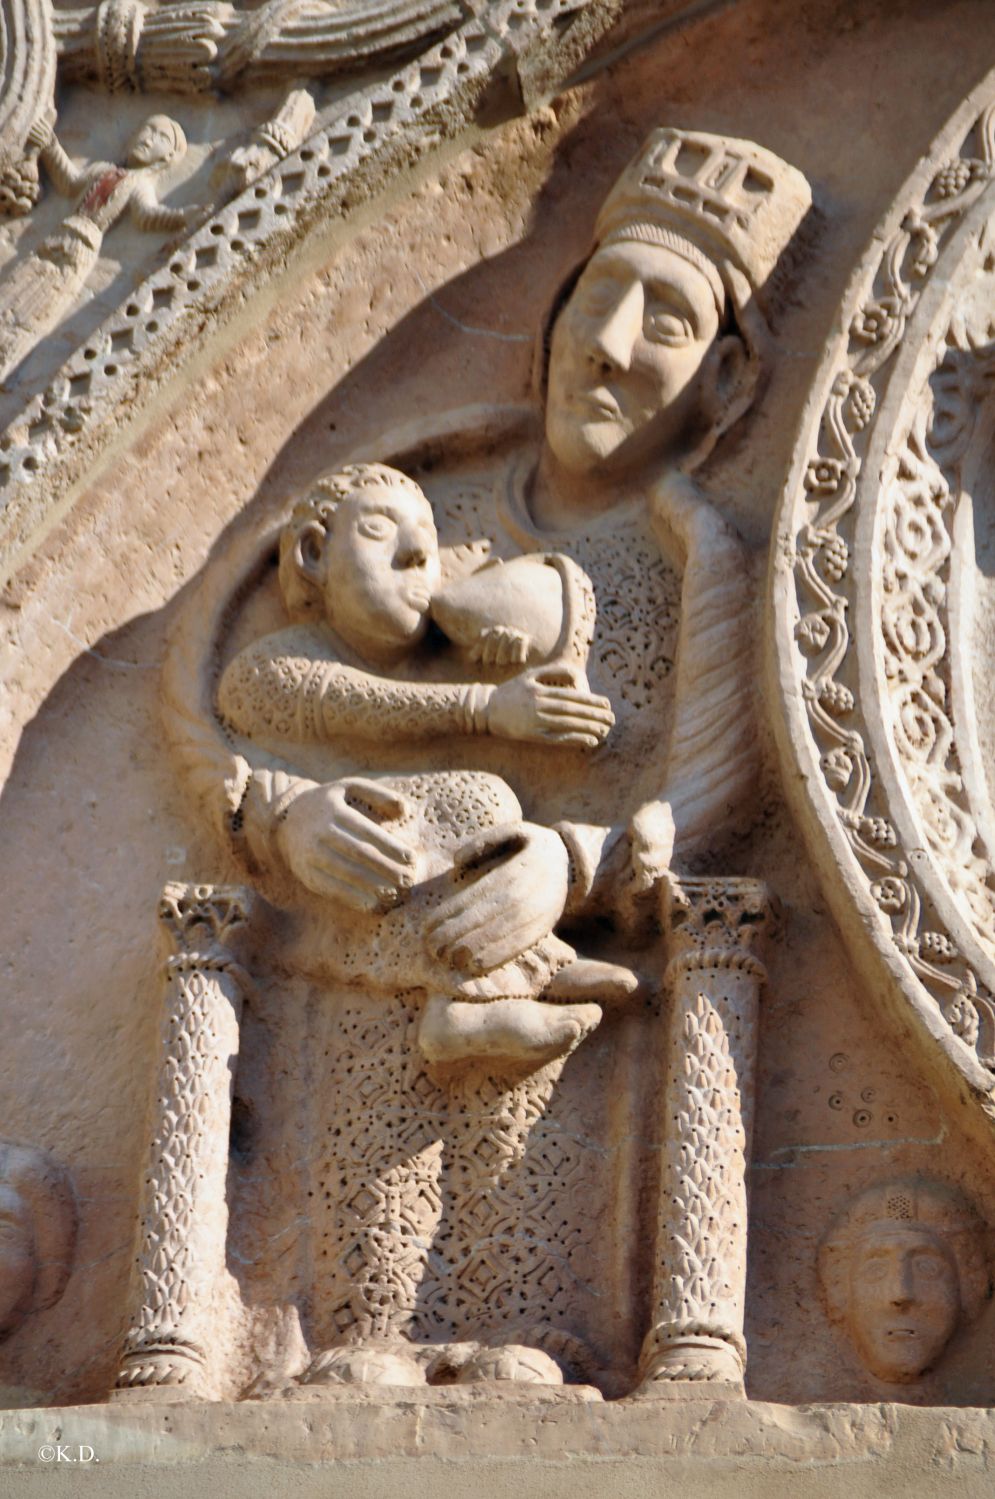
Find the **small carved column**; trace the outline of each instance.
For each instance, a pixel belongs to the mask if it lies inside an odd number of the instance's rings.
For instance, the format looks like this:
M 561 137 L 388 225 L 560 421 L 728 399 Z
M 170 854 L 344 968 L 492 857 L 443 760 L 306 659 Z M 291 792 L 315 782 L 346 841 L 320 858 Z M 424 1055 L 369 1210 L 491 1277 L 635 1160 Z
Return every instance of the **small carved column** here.
M 666 1032 L 666 1083 L 661 1125 L 662 1163 L 657 1207 L 652 1322 L 643 1350 L 643 1390 L 674 1380 L 713 1380 L 741 1385 L 746 1361 L 744 1326 L 747 1243 L 747 1166 L 752 1120 L 759 990 L 767 974 L 757 955 L 770 919 L 766 887 L 751 879 L 689 878 L 669 883 L 664 899 L 670 954 L 666 977 L 670 1008 Z
M 207 1352 L 216 1339 L 212 1325 L 219 1279 L 224 1270 L 228 1216 L 226 1196 L 231 1108 L 245 974 L 235 961 L 230 943 L 244 932 L 252 896 L 240 887 L 173 884 L 164 889 L 158 913 L 172 950 L 166 959 L 159 1070 L 151 1118 L 151 1142 L 137 1251 L 134 1320 L 126 1340 L 114 1398 L 146 1390 L 198 1399 L 215 1393 Z

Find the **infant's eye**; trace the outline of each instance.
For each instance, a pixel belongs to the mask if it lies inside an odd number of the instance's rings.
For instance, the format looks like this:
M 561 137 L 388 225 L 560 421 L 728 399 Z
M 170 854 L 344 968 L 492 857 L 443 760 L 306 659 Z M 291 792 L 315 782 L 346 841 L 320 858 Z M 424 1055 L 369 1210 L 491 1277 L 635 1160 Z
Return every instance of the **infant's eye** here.
M 366 538 L 381 541 L 386 540 L 396 532 L 397 527 L 396 522 L 386 515 L 382 514 L 363 515 L 359 520 L 357 528 L 360 535 Z
M 645 337 L 651 341 L 675 345 L 682 345 L 693 341 L 693 331 L 688 320 L 671 309 L 648 303 L 644 320 Z

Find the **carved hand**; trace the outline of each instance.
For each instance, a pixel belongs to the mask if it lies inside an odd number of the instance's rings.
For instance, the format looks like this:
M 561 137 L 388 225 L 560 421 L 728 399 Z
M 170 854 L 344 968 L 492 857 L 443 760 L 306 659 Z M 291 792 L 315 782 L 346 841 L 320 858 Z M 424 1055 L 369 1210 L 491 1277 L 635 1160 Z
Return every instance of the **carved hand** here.
M 425 939 L 430 952 L 440 960 L 471 973 L 484 973 L 514 958 L 550 932 L 562 914 L 567 899 L 568 861 L 565 846 L 555 831 L 529 824 L 514 824 L 488 830 L 462 846 L 453 865 L 467 879 L 431 914 Z
M 527 634 L 513 627 L 497 625 L 483 630 L 469 652 L 470 660 L 486 665 L 523 665 L 527 659 L 531 641 Z
M 496 736 L 511 739 L 575 745 L 587 749 L 595 749 L 605 740 L 614 723 L 614 717 L 609 699 L 593 694 L 576 678 L 573 685 L 565 685 L 569 674 L 562 668 L 539 667 L 518 675 L 497 687 L 489 701 L 487 712 L 488 731 Z
M 54 137 L 54 129 L 55 117 L 54 112 L 49 111 L 33 123 L 27 134 L 27 144 L 42 150 L 51 143 Z
M 313 893 L 341 901 L 356 910 L 385 910 L 397 903 L 416 880 L 416 851 L 381 823 L 409 815 L 411 808 L 406 798 L 370 779 L 353 777 L 305 791 L 292 802 L 277 831 L 277 844 L 291 872 Z
M 656 800 L 645 804 L 634 816 L 630 830 L 632 878 L 633 893 L 637 895 L 648 893 L 671 867 L 676 832 L 671 806 L 667 801 Z

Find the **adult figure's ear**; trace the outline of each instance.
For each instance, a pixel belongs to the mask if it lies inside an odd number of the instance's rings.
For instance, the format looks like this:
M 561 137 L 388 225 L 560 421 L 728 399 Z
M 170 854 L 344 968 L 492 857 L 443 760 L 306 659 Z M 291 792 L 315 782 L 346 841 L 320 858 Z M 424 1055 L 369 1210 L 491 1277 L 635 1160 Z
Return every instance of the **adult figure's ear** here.
M 703 405 L 709 419 L 713 443 L 750 406 L 756 393 L 759 375 L 759 360 L 749 352 L 745 342 L 739 333 L 729 333 L 717 339 L 710 353 L 705 374 L 705 387 L 703 393 Z

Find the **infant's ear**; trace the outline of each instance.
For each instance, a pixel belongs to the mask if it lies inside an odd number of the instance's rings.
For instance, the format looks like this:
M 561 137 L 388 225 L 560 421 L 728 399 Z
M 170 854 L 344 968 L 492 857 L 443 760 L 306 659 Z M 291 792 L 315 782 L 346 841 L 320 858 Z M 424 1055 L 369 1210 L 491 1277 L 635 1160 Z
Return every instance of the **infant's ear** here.
M 293 549 L 293 561 L 296 569 L 308 582 L 321 587 L 326 533 L 324 527 L 315 520 L 300 529 L 296 537 Z

